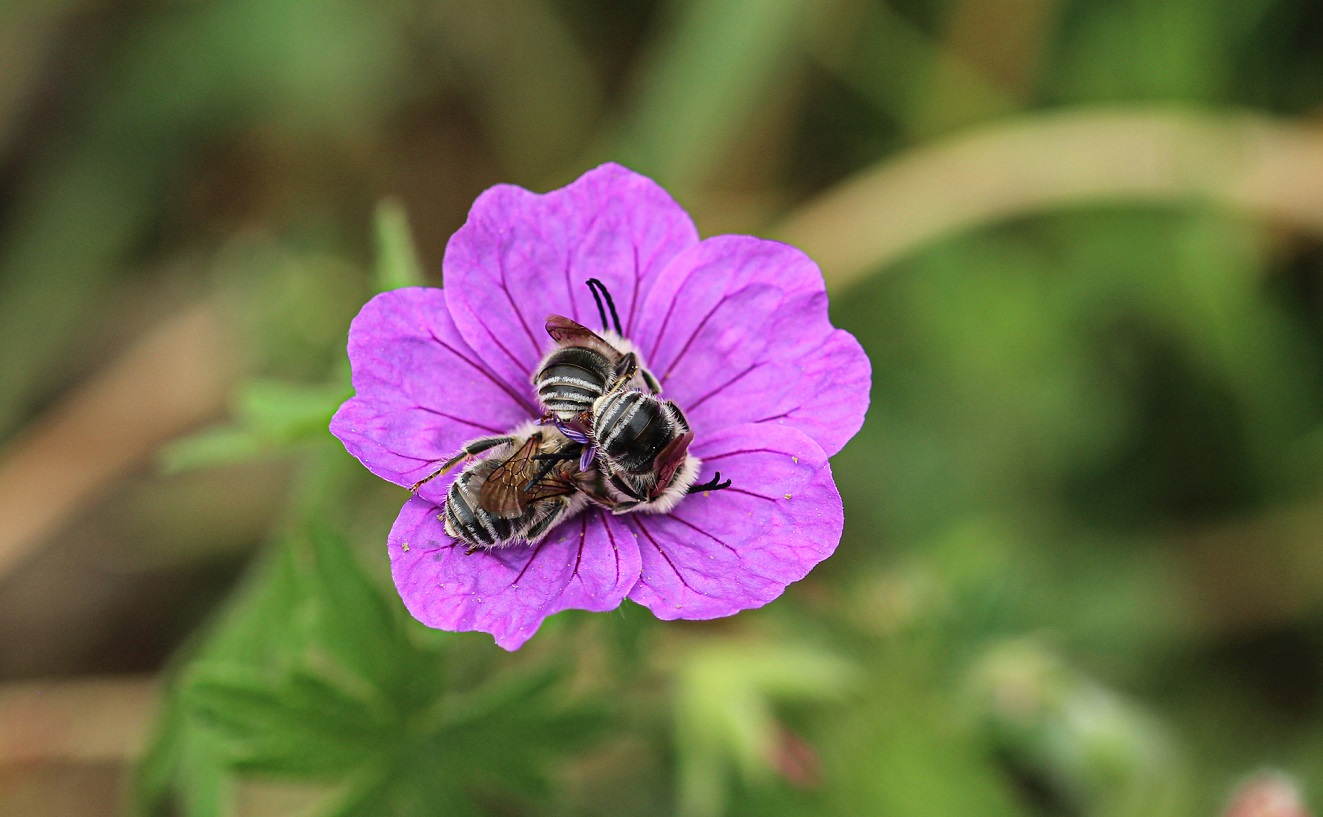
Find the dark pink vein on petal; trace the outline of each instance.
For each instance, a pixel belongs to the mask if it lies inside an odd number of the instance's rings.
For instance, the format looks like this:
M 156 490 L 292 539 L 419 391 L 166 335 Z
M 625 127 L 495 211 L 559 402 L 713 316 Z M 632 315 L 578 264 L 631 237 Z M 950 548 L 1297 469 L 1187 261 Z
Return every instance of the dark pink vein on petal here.
M 735 548 L 726 543 L 715 536 L 682 518 L 673 512 L 670 517 L 675 521 L 679 522 L 694 531 L 710 539 L 725 548 L 738 559 L 739 555 Z
M 574 251 L 572 247 L 567 249 L 563 273 L 566 286 L 568 299 L 571 309 L 571 318 L 577 322 L 580 322 L 577 306 L 577 302 L 574 296 L 574 289 L 571 278 L 571 270 Z
M 802 407 L 803 406 L 797 406 L 780 414 L 768 417 L 762 418 L 753 422 L 757 423 L 786 418 Z
M 523 568 L 512 582 L 510 587 L 516 586 L 531 566 L 545 544 L 547 540 L 545 539 L 538 543 L 534 551 Z
M 660 546 L 644 525 L 641 519 L 634 519 L 637 526 L 644 535 L 672 569 L 676 576 L 687 589 L 696 594 L 710 598 L 715 598 L 692 587 L 685 579 L 669 556 Z
M 456 546 L 455 541 L 445 545 L 439 545 L 434 541 L 431 543 L 434 547 L 422 548 L 412 548 L 407 552 L 412 553 L 416 552 L 423 554 L 435 553 L 441 551 L 452 549 Z M 432 510 L 440 510 L 439 506 L 434 506 Z
M 638 246 L 636 242 L 631 242 L 633 260 L 634 274 L 632 282 L 633 288 L 630 304 L 630 311 L 626 321 L 625 328 L 627 337 L 632 333 L 637 307 L 638 294 L 641 288 Z
M 442 340 L 429 328 L 429 334 L 433 340 L 458 358 L 467 363 L 508 395 L 518 404 L 532 415 L 537 413 L 529 402 L 484 367 Z M 502 350 L 517 364 L 521 363 L 501 346 Z M 492 334 L 488 328 L 488 335 Z
M 751 365 L 742 372 L 704 395 L 695 401 L 689 403 L 686 407 L 688 411 L 692 411 L 712 397 L 722 392 L 727 388 L 745 377 L 756 369 L 767 364 L 758 363 Z
M 766 453 L 776 455 L 782 455 L 791 456 L 782 451 L 770 449 L 741 449 L 703 457 L 703 462 L 709 462 L 742 454 L 747 454 Z
M 726 298 L 722 298 L 707 314 L 696 328 L 679 353 L 670 363 L 667 372 L 661 379 L 664 381 L 668 379 L 674 371 L 679 362 L 688 352 L 694 341 L 704 328 L 710 319 L 720 307 L 725 302 Z
M 655 364 L 662 340 L 678 302 L 678 298 L 672 300 L 668 307 L 666 315 L 655 339 L 653 347 L 647 359 L 650 362 Z
M 427 457 L 421 457 L 398 452 L 390 452 L 395 456 L 405 459 L 413 460 L 422 463 L 433 463 L 437 461 L 436 459 Z
M 619 549 L 610 526 L 609 521 L 604 511 L 598 510 L 599 517 L 611 543 L 615 560 L 616 574 L 616 580 L 615 584 L 618 585 L 620 578 L 620 556 Z
M 514 299 L 508 287 L 505 263 L 505 249 L 503 246 L 498 255 L 498 267 L 500 283 L 500 289 L 504 292 L 512 310 L 518 318 L 520 323 L 529 339 L 536 357 L 541 357 L 541 348 L 536 338 L 529 327 L 523 315 L 518 308 Z
M 440 411 L 422 406 L 418 406 L 418 408 L 429 414 L 441 417 L 461 423 L 487 432 L 494 435 L 503 434 L 502 430 L 480 423 Z
M 586 514 L 582 519 L 580 540 L 578 546 L 577 554 L 573 570 L 571 575 L 571 579 L 576 578 L 578 574 L 579 567 L 581 563 L 584 547 L 584 543 L 586 539 L 587 518 Z
M 744 494 L 748 496 L 775 503 L 782 500 L 775 497 L 771 497 L 755 493 L 739 488 L 733 486 L 726 489 L 730 492 Z

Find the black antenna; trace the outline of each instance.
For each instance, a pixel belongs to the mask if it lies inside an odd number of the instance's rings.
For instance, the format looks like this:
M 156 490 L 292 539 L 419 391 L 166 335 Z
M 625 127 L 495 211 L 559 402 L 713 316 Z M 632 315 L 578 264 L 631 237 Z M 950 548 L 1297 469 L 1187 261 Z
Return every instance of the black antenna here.
M 602 282 L 594 277 L 586 281 L 593 293 L 596 300 L 598 289 L 605 300 L 610 313 L 615 332 L 619 335 L 623 336 L 623 330 L 612 296 Z M 609 328 L 606 322 L 604 313 L 602 317 L 604 330 Z M 601 310 L 601 302 L 599 299 L 598 303 L 599 313 Z
M 729 478 L 721 482 L 721 475 L 718 470 L 709 482 L 698 485 L 691 486 L 688 490 L 688 494 L 693 494 L 706 491 L 718 491 L 731 487 L 732 482 Z
M 587 284 L 594 298 L 602 324 L 603 332 L 610 328 L 607 322 L 607 317 L 603 302 L 594 284 L 601 284 L 595 279 L 589 279 Z

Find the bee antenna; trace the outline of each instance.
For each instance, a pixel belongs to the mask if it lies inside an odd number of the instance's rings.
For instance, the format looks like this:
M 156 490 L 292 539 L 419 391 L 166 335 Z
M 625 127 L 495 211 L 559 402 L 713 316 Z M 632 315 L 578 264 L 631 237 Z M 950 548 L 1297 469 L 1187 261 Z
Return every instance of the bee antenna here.
M 607 322 L 607 317 L 603 302 L 597 288 L 600 284 L 599 279 L 592 278 L 587 281 L 587 285 L 595 301 L 597 307 L 604 331 L 610 328 Z
M 619 335 L 623 335 L 622 327 L 613 298 L 603 283 L 599 279 L 591 278 L 586 282 L 593 292 L 602 320 L 604 330 L 614 327 L 614 331 Z M 598 296 L 599 289 L 610 312 L 612 324 L 608 326 L 605 314 L 602 309 L 602 303 Z

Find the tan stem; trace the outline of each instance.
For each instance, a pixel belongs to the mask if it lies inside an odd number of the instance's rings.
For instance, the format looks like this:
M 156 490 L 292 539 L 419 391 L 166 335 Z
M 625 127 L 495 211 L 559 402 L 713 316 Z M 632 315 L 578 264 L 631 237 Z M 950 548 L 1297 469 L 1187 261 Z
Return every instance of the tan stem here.
M 127 762 L 139 757 L 153 715 L 157 692 L 156 679 L 144 676 L 25 682 L 0 686 L 0 766 L 48 761 Z
M 161 444 L 221 412 L 235 377 L 234 355 L 229 352 L 221 322 L 210 306 L 196 306 L 164 323 L 30 426 L 0 457 L 0 577 L 9 571 L 107 485 L 141 463 Z
M 1067 206 L 1105 202 L 1175 203 L 1200 199 L 1323 234 L 1323 130 L 1249 114 L 1230 115 L 1157 108 L 1104 108 L 1035 115 L 966 133 L 912 150 L 861 173 L 802 207 L 770 232 L 773 236 L 804 249 L 820 264 L 831 288 L 839 291 L 944 236 L 1012 217 Z

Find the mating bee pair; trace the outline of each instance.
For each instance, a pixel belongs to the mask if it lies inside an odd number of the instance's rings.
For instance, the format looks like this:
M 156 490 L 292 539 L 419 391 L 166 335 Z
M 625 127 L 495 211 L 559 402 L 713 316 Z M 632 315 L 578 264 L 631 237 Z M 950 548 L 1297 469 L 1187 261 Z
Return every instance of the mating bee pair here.
M 601 335 L 559 314 L 548 316 L 545 327 L 557 346 L 544 358 L 532 379 L 545 414 L 542 422 L 530 422 L 505 435 L 474 439 L 437 471 L 413 486 L 413 490 L 463 461 L 471 461 L 449 489 L 443 518 L 447 533 L 475 548 L 491 548 L 519 542 L 537 543 L 558 523 L 593 503 L 616 512 L 669 512 L 686 494 L 729 487 L 730 481 L 721 482 L 719 471 L 709 483 L 693 485 L 702 463 L 688 451 L 694 435 L 680 407 L 659 397 L 661 384 L 644 366 L 623 333 L 612 297 L 600 281 L 591 278 L 588 282 L 604 326 Z M 486 458 L 472 462 L 477 455 L 489 452 Z

